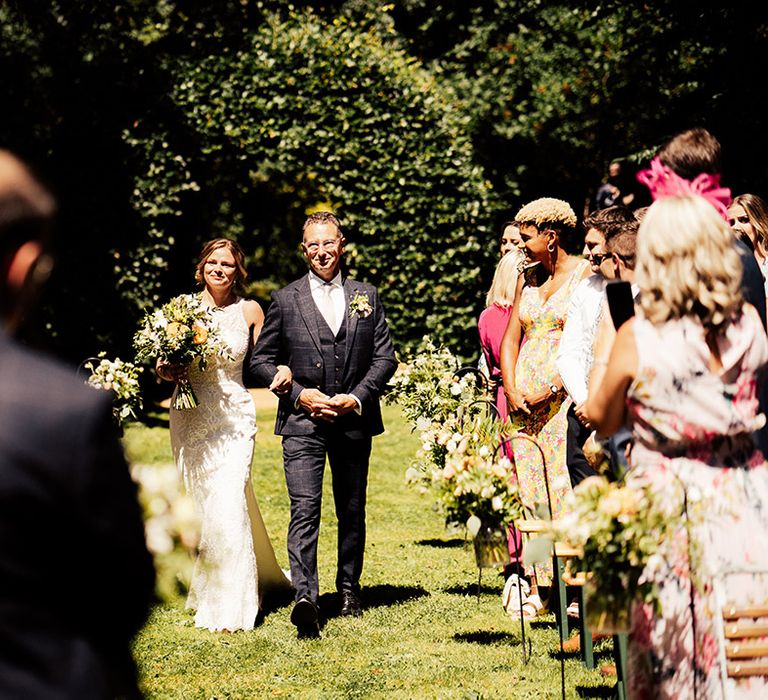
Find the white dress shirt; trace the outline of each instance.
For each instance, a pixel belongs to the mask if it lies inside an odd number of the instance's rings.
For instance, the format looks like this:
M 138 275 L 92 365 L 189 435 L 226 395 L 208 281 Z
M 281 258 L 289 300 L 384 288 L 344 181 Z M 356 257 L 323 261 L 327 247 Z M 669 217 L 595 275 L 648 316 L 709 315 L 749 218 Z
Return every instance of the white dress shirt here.
M 346 309 L 346 301 L 342 284 L 342 278 L 340 270 L 335 277 L 327 283 L 313 272 L 310 269 L 309 276 L 310 290 L 314 301 L 319 310 L 323 309 L 323 296 L 326 292 L 325 287 L 327 284 L 331 286 L 330 296 L 333 303 L 335 318 L 335 327 L 331 328 L 332 332 L 336 335 L 342 323 Z M 361 416 L 362 410 L 362 405 L 360 399 L 353 394 L 348 394 L 355 400 L 356 404 L 355 413 Z M 297 398 L 296 407 L 298 407 L 299 402 Z
M 602 312 L 606 280 L 601 274 L 593 274 L 579 283 L 570 300 L 567 317 L 559 345 L 556 366 L 566 390 L 576 406 L 582 403 L 588 398 L 588 378 L 593 359 L 592 355 L 595 336 Z
M 310 290 L 314 301 L 318 308 L 322 310 L 324 306 L 323 301 L 323 295 L 327 293 L 324 288 L 328 283 L 331 287 L 330 296 L 333 304 L 335 316 L 335 327 L 331 328 L 335 336 L 338 331 L 343 320 L 346 309 L 346 302 L 342 284 L 342 278 L 340 270 L 335 277 L 327 283 L 310 270 L 309 275 Z

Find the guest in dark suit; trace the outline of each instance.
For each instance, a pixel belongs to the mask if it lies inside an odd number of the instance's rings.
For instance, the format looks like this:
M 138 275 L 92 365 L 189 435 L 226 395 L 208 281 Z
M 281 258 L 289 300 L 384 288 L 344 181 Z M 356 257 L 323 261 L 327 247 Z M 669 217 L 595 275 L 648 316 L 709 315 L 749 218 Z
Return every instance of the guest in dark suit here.
M 0 150 L 0 430 L 0 698 L 132 698 L 140 696 L 128 643 L 146 617 L 154 589 L 154 568 L 146 546 L 135 486 L 131 480 L 112 421 L 109 397 L 83 385 L 71 371 L 14 343 L 8 331 L 21 317 L 50 268 L 43 237 L 54 213 L 54 200 L 15 157 Z
M 284 466 L 291 507 L 288 541 L 289 561 L 297 599 L 291 617 L 301 636 L 318 635 L 318 589 L 317 554 L 323 475 L 327 456 L 331 469 L 338 528 L 338 555 L 336 585 L 342 600 L 341 615 L 361 616 L 362 607 L 359 595 L 365 543 L 365 508 L 368 468 L 372 437 L 384 431 L 378 397 L 397 367 L 393 347 L 378 292 L 373 286 L 342 277 L 340 265 L 345 243 L 337 218 L 326 211 L 311 215 L 304 224 L 302 250 L 310 268 L 310 273 L 275 293 L 249 365 L 260 384 L 269 385 L 279 363 L 289 366 L 294 376 L 290 390 L 280 396 L 275 432 L 283 437 Z

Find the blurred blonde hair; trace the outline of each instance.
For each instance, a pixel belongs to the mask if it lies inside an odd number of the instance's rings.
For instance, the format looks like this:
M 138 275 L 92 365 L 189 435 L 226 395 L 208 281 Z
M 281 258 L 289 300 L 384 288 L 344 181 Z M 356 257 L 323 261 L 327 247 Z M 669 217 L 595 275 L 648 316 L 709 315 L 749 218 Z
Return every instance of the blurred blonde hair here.
M 741 307 L 742 301 L 741 283 L 742 267 L 738 252 L 734 246 L 733 232 L 711 204 L 699 196 L 686 195 L 666 198 L 656 201 L 648 210 L 640 225 L 637 244 L 636 281 L 641 291 L 641 305 L 646 317 L 655 324 L 687 316 L 697 316 L 707 330 L 718 330 L 728 322 Z
M 486 308 L 495 304 L 502 307 L 509 307 L 513 304 L 521 268 L 525 258 L 523 253 L 518 249 L 513 249 L 505 254 L 497 265 L 491 285 L 486 297 Z

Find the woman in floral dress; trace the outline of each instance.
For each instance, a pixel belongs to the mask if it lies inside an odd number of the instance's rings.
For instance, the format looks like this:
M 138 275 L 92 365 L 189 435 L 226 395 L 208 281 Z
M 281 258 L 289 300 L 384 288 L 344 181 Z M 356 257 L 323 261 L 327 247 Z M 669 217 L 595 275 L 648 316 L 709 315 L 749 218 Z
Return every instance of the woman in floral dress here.
M 546 475 L 539 451 L 529 441 L 517 440 L 512 447 L 523 503 L 530 508 L 551 504 L 553 518 L 561 512 L 563 498 L 571 489 L 566 463 L 567 397 L 555 365 L 555 361 L 571 295 L 580 281 L 591 272 L 588 261 L 569 255 L 563 247 L 563 239 L 575 229 L 576 216 L 565 201 L 543 197 L 526 205 L 517 214 L 526 255 L 529 261 L 539 263 L 548 275 L 540 287 L 525 287 L 511 314 L 501 347 L 501 364 L 504 389 L 512 421 L 519 430 L 535 438 L 542 449 L 546 463 Z M 536 566 L 535 579 L 523 610 L 527 617 L 534 616 L 543 608 L 536 585 L 550 585 L 551 565 Z
M 636 280 L 641 292 L 641 314 L 621 327 L 611 348 L 595 347 L 596 367 L 603 366 L 604 377 L 592 376 L 587 411 L 599 434 L 609 435 L 628 420 L 635 438 L 628 481 L 650 486 L 666 502 L 671 513 L 687 512 L 691 518 L 690 542 L 684 530 L 669 546 L 671 553 L 643 574 L 659 585 L 661 614 L 657 616 L 649 605 L 633 606 L 629 654 L 629 689 L 631 698 L 677 698 L 768 697 L 764 679 L 729 680 L 723 669 L 721 611 L 724 599 L 744 607 L 766 601 L 767 593 L 768 547 L 768 468 L 751 435 L 766 420 L 758 413 L 757 378 L 768 363 L 768 342 L 755 308 L 743 303 L 740 286 L 741 266 L 731 231 L 713 207 L 699 196 L 673 196 L 653 203 L 641 225 L 638 238 Z

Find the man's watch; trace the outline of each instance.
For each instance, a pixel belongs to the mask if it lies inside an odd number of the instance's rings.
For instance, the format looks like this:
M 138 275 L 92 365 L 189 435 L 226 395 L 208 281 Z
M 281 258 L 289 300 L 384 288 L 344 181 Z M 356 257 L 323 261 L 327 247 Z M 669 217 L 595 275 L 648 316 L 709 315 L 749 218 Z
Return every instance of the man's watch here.
M 549 389 L 552 395 L 556 395 L 559 393 L 559 389 L 556 384 L 552 383 L 549 384 Z

